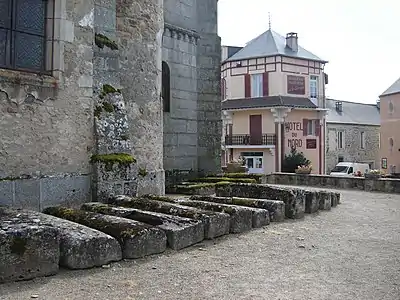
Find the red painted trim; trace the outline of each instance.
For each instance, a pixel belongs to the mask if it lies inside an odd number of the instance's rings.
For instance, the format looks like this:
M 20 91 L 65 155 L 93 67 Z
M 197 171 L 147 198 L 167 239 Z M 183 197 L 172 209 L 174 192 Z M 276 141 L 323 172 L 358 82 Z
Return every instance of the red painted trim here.
M 307 136 L 308 130 L 308 119 L 303 119 L 303 136 Z
M 319 125 L 320 127 L 320 131 L 319 129 L 320 134 L 318 138 L 319 138 L 319 174 L 322 174 L 322 137 L 324 136 L 325 132 L 322 132 L 323 128 L 322 130 L 321 125 Z
M 283 160 L 285 156 L 285 135 L 284 124 L 282 124 L 280 125 L 281 135 L 281 165 L 282 167 Z
M 264 74 L 263 72 L 263 96 L 268 96 L 269 94 L 269 72 L 265 72 Z
M 251 96 L 251 81 L 250 74 L 245 74 L 244 82 L 245 86 L 245 98 L 250 98 Z
M 275 153 L 275 172 L 279 172 L 278 169 L 279 159 L 278 154 L 280 150 L 280 144 L 278 140 L 277 141 L 278 136 L 278 132 L 279 124 L 277 123 L 275 123 L 275 134 L 276 138 Z

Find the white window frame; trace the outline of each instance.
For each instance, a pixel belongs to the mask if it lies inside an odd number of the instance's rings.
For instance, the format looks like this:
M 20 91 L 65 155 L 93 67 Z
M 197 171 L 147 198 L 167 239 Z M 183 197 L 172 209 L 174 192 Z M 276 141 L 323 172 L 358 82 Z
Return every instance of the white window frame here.
M 361 132 L 360 135 L 360 139 L 361 149 L 365 149 L 366 148 L 365 133 L 366 132 Z
M 345 132 L 342 130 L 338 131 L 337 132 L 337 149 L 345 149 Z
M 262 97 L 263 95 L 263 74 L 251 74 L 251 97 L 253 98 L 258 97 Z
M 307 125 L 307 136 L 316 136 L 316 120 L 308 120 Z
M 310 98 L 315 100 L 318 99 L 318 95 L 319 91 L 318 86 L 318 76 L 312 75 L 311 74 L 309 82 L 309 86 L 310 90 L 309 89 L 310 94 Z

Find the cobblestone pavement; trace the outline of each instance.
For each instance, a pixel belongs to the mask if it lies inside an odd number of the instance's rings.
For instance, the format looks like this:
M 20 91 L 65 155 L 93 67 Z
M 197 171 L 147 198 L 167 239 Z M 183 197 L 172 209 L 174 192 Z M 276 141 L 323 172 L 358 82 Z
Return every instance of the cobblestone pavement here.
M 321 212 L 312 216 L 308 215 L 305 219 L 276 224 L 244 234 L 228 236 L 177 252 L 169 251 L 160 255 L 141 260 L 116 263 L 110 267 L 83 271 L 66 271 L 52 277 L 19 283 L 0 285 L 0 299 L 30 299 L 34 297 L 51 300 L 126 299 L 280 299 L 311 299 L 322 300 L 329 299 L 396 300 L 400 299 L 400 195 L 394 195 L 341 190 L 343 203 L 329 212 Z

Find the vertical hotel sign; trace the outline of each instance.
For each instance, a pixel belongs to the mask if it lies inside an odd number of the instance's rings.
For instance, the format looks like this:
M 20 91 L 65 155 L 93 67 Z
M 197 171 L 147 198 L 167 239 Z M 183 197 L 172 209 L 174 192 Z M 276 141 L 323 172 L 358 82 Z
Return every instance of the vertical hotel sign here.
M 287 78 L 287 93 L 290 94 L 301 95 L 305 95 L 305 77 L 301 76 L 288 75 Z

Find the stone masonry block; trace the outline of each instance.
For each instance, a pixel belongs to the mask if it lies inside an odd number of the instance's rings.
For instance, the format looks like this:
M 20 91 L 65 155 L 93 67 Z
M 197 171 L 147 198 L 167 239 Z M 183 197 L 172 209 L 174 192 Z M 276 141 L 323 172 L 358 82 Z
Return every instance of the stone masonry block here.
M 105 181 L 132 181 L 136 179 L 138 175 L 138 169 L 135 163 L 128 164 L 112 163 L 108 163 L 98 162 L 93 164 L 94 166 L 97 177 L 96 176 L 96 181 L 100 182 Z
M 0 206 L 11 206 L 13 203 L 13 181 L 5 180 L 4 181 L 0 181 Z
M 91 175 L 84 175 L 80 176 L 58 177 L 41 178 L 41 198 L 40 209 L 42 210 L 49 206 L 58 205 L 62 204 L 68 206 L 74 206 L 79 205 L 85 202 L 90 201 L 91 197 Z
M 28 209 L 36 211 L 40 210 L 40 200 L 41 196 L 40 179 L 24 179 L 20 180 L 14 180 L 15 188 L 15 197 L 13 207 L 20 208 Z

